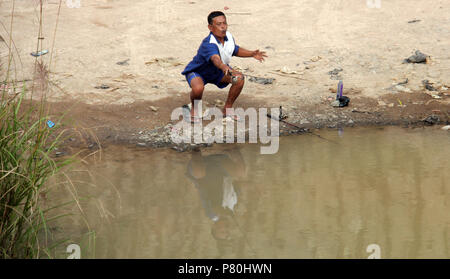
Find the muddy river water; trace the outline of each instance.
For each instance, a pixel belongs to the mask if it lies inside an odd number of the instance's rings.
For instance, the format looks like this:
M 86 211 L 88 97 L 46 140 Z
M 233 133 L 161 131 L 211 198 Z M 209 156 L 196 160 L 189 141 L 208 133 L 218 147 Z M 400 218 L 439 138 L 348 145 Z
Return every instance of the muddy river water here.
M 366 258 L 376 253 L 382 258 L 450 258 L 450 133 L 437 128 L 415 129 L 385 127 L 381 128 L 358 128 L 317 132 L 330 142 L 308 134 L 282 137 L 278 153 L 271 155 L 261 155 L 258 144 L 225 144 L 190 153 L 180 153 L 169 149 L 151 150 L 118 146 L 110 146 L 66 172 L 72 183 L 64 183 L 53 191 L 53 200 L 61 202 L 76 196 L 80 201 L 67 209 L 75 214 L 60 220 L 54 234 L 58 238 L 70 238 L 81 246 L 83 257 L 108 258 Z M 95 231 L 95 239 L 89 235 L 88 231 Z M 80 206 L 84 213 L 77 213 Z

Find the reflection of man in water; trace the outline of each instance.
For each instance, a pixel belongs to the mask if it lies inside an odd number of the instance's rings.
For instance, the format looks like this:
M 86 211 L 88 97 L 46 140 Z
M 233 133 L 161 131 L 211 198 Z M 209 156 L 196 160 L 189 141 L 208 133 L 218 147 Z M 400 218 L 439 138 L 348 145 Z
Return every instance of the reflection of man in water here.
M 238 149 L 234 149 L 223 154 L 218 154 L 202 156 L 201 151 L 194 151 L 191 160 L 188 165 L 187 175 L 197 188 L 206 214 L 214 223 L 211 232 L 214 238 L 222 240 L 229 239 L 229 228 L 230 224 L 229 215 L 233 213 L 238 198 L 235 187 L 232 180 L 245 177 L 245 165 L 241 154 Z

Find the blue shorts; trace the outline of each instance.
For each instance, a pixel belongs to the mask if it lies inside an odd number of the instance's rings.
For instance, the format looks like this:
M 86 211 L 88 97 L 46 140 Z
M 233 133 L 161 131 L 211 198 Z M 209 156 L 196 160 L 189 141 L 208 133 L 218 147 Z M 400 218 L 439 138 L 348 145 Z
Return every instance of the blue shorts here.
M 227 87 L 229 83 L 225 83 L 221 82 L 222 79 L 225 73 L 221 72 L 214 77 L 210 77 L 209 79 L 206 79 L 204 76 L 197 72 L 190 72 L 185 75 L 187 81 L 190 87 L 191 87 L 191 80 L 196 77 L 200 77 L 205 85 L 209 83 L 214 84 L 219 88 L 221 89 Z

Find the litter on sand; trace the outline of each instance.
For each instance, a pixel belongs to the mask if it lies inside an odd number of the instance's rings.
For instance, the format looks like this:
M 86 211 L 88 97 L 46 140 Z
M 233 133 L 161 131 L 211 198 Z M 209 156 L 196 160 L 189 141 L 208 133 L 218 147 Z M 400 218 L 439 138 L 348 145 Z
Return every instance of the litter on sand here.
M 274 80 L 274 78 L 263 78 L 259 77 L 249 76 L 249 81 L 265 85 L 268 84 L 272 84 Z
M 125 59 L 127 60 L 117 62 L 116 64 L 119 65 L 123 66 L 128 65 L 129 65 L 128 61 L 131 59 Z
M 100 89 L 109 89 L 110 87 L 110 86 L 103 84 L 102 85 L 96 86 L 93 88 Z
M 29 53 L 34 57 L 38 57 L 46 54 L 50 51 L 46 50 L 42 50 L 42 51 Z
M 51 120 L 48 120 L 47 123 L 48 127 L 51 128 L 55 125 Z
M 336 107 L 343 107 L 348 106 L 349 102 L 350 102 L 350 98 L 342 95 L 343 93 L 343 82 L 341 79 L 338 84 L 337 92 L 336 96 L 336 100 L 334 100 L 331 104 L 331 106 Z

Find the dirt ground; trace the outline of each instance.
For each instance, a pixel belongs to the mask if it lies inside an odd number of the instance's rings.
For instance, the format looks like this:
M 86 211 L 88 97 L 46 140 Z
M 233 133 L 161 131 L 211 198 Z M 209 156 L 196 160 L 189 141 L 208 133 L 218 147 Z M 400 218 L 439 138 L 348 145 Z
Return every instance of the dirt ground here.
M 134 0 L 80 0 L 80 8 L 69 8 L 67 4 L 78 1 L 62 1 L 58 24 L 55 32 L 59 1 L 43 0 L 42 48 L 50 51 L 39 58 L 49 70 L 47 99 L 51 104 L 51 113 L 54 119 L 68 111 L 63 125 L 76 131 L 91 131 L 102 142 L 138 143 L 141 135 L 170 123 L 170 114 L 173 109 L 189 102 L 189 88 L 181 72 L 195 54 L 202 39 L 208 35 L 206 16 L 213 10 L 220 10 L 226 13 L 230 31 L 239 45 L 248 49 L 259 49 L 267 52 L 268 57 L 263 64 L 251 58 L 233 58 L 231 64 L 250 76 L 275 79 L 272 84 L 258 84 L 248 79 L 234 107 L 282 107 L 289 116 L 287 120 L 303 127 L 316 128 L 361 125 L 402 125 L 419 124 L 432 114 L 439 124 L 448 124 L 450 111 L 450 16 L 450 2 L 446 0 L 425 1 L 415 0 L 364 0 L 294 1 L 288 2 L 268 1 Z M 15 1 L 12 33 L 13 51 L 12 75 L 15 80 L 24 82 L 29 89 L 32 85 L 36 59 L 29 54 L 36 50 L 39 25 L 39 1 Z M 13 0 L 0 0 L 0 77 L 3 81 L 6 76 Z M 206 85 L 204 100 L 211 106 L 225 100 L 228 89 L 220 90 L 213 85 Z M 331 107 L 339 80 L 343 80 L 344 94 L 351 99 L 349 106 L 344 108 Z M 401 63 L 417 50 L 428 55 L 427 63 Z M 92 139 L 84 140 L 72 138 L 73 143 L 92 145 Z M 432 87 L 425 88 L 423 80 L 427 80 Z M 33 100 L 39 98 L 39 92 L 34 92 Z M 288 131 L 289 127 L 282 127 L 282 132 Z

